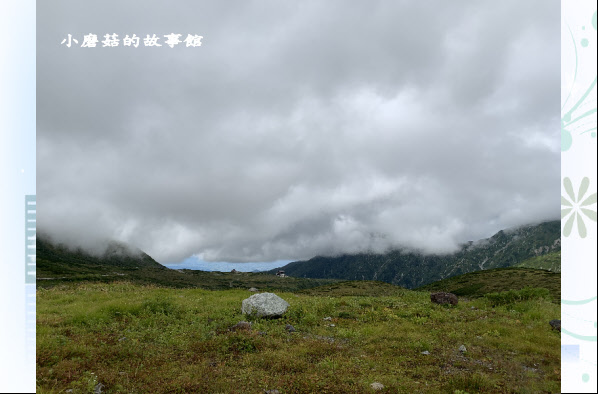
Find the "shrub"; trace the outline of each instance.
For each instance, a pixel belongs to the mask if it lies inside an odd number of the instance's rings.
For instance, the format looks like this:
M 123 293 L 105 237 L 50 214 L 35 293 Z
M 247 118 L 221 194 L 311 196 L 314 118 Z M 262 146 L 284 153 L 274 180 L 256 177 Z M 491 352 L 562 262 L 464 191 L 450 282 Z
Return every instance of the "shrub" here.
M 233 354 L 246 353 L 252 353 L 258 350 L 255 339 L 254 338 L 243 333 L 232 333 L 219 338 L 220 345 L 219 350 L 222 355 L 233 353 Z
M 147 313 L 152 314 L 157 314 L 170 315 L 177 314 L 180 312 L 172 300 L 161 296 L 157 296 L 157 297 L 144 301 L 142 307 Z
M 454 294 L 458 296 L 464 296 L 477 295 L 478 290 L 479 290 L 485 286 L 483 283 L 477 283 L 479 284 L 474 284 L 467 286 L 462 287 L 451 292 Z
M 472 392 L 476 393 L 496 391 L 495 385 L 489 377 L 484 374 L 478 373 L 470 375 L 457 375 L 451 378 L 448 383 L 448 392 L 459 393 L 467 393 Z

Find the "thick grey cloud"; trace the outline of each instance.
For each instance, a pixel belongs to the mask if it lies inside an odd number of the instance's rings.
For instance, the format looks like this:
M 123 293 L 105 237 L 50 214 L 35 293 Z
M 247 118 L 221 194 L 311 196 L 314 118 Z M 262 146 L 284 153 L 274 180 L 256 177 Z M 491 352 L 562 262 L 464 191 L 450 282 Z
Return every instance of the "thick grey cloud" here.
M 113 238 L 136 245 L 162 262 L 174 262 L 194 254 L 214 261 L 263 261 L 307 258 L 316 255 L 405 246 L 433 253 L 452 250 L 460 242 L 486 237 L 500 229 L 559 217 L 559 178 L 560 4 L 556 2 L 417 2 L 383 1 L 370 2 L 312 1 L 303 2 L 227 1 L 195 2 L 181 1 L 168 3 L 55 1 L 38 3 L 37 56 L 38 227 L 58 239 L 89 247 L 101 238 Z M 59 43 L 70 33 L 81 42 L 83 34 L 162 35 L 173 33 L 204 35 L 202 48 L 164 47 L 69 48 Z

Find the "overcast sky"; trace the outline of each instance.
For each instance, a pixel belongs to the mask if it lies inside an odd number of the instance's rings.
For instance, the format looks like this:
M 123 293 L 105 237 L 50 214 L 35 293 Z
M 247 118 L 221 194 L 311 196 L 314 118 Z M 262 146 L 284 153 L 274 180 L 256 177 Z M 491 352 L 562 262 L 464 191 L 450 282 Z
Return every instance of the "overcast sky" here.
M 177 262 L 195 254 L 205 260 L 238 262 L 306 259 L 321 254 L 387 249 L 401 245 L 436 254 L 453 250 L 458 243 L 487 237 L 501 229 L 560 217 L 560 1 L 293 1 L 176 1 L 172 2 L 120 1 L 43 1 L 37 3 L 37 160 L 38 228 L 61 241 L 88 247 L 100 239 L 116 239 L 137 246 L 162 263 Z M 100 42 L 105 34 L 159 35 L 162 47 L 112 47 L 80 48 L 84 34 L 96 33 Z M 203 35 L 202 47 L 166 46 L 163 36 L 171 33 Z M 70 35 L 80 42 L 69 47 L 60 43 Z

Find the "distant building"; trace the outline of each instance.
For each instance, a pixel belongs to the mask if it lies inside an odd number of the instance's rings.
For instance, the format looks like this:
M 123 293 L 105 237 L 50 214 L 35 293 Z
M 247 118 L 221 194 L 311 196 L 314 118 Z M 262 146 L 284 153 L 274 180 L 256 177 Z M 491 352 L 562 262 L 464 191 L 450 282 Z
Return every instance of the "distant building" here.
M 286 277 L 285 272 L 284 270 L 279 270 L 276 274 L 277 276 L 282 277 Z
M 232 269 L 231 272 L 232 273 L 236 273 L 239 272 L 235 269 Z

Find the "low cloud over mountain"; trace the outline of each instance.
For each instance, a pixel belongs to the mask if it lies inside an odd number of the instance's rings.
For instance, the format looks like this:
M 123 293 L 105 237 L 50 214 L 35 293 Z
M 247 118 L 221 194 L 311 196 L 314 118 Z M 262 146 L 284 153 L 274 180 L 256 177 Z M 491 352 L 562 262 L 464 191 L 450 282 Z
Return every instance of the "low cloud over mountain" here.
M 193 2 L 161 3 L 104 1 L 92 7 L 76 0 L 38 3 L 37 134 L 38 226 L 56 239 L 85 246 L 107 237 L 137 246 L 161 262 L 175 262 L 195 254 L 208 261 L 245 261 L 298 260 L 320 255 L 369 250 L 381 251 L 399 245 L 435 252 L 453 251 L 460 242 L 488 237 L 500 229 L 559 217 L 560 4 L 540 2 L 437 2 L 433 5 L 388 1 L 370 3 L 322 2 Z M 91 32 L 101 39 L 104 34 L 166 35 L 172 33 L 204 35 L 202 47 L 109 47 L 84 48 L 59 44 L 69 34 L 80 39 Z

